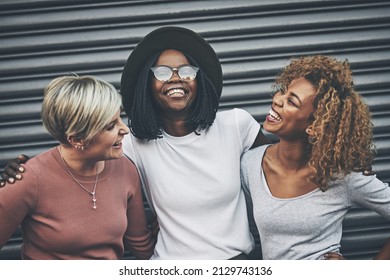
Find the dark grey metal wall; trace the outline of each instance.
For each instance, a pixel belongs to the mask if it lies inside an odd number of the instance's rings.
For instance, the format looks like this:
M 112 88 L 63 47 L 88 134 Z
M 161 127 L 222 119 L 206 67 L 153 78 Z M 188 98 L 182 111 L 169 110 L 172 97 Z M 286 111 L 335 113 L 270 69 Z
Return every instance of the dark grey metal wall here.
M 269 95 L 273 77 L 286 63 L 289 58 L 296 55 L 321 53 L 349 59 L 355 74 L 356 87 L 364 97 L 372 110 L 376 145 L 378 153 L 373 167 L 380 179 L 390 182 L 390 1 L 263 0 L 169 1 L 158 0 L 110 1 L 88 0 L 84 1 L 68 0 L 1 0 L 0 8 L 0 172 L 8 160 L 22 153 L 33 156 L 57 144 L 43 129 L 40 119 L 40 109 L 43 88 L 52 78 L 69 72 L 97 75 L 114 84 L 118 89 L 122 68 L 129 54 L 137 42 L 151 30 L 164 25 L 178 25 L 191 28 L 204 36 L 214 47 L 223 62 L 224 86 L 220 109 L 239 107 L 246 109 L 260 122 L 264 119 L 271 100 Z M 362 209 L 353 209 L 346 219 L 342 244 L 345 257 L 353 259 L 366 259 L 372 257 L 390 234 L 390 224 L 372 212 Z M 0 258 L 19 258 L 20 234 L 15 234 L 13 238 L 0 252 Z

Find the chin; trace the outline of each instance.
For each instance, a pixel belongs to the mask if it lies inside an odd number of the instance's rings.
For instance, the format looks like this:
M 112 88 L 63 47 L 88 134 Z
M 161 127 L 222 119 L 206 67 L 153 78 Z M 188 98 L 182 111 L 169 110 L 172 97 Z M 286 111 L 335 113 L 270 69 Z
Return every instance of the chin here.
M 266 132 L 273 133 L 273 130 L 271 125 L 269 125 L 265 122 L 264 124 L 263 122 L 263 128 Z
M 123 155 L 122 151 L 121 153 L 111 157 L 111 159 L 118 159 L 122 157 Z
M 114 152 L 109 155 L 106 160 L 110 160 L 117 159 L 121 158 L 123 155 L 123 150 L 121 149 L 119 150 L 114 150 Z

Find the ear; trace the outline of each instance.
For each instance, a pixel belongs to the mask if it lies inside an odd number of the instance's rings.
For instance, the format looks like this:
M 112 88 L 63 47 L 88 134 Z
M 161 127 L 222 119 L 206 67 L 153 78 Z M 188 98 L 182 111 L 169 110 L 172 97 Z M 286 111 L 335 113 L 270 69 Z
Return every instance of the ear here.
M 79 138 L 74 135 L 71 135 L 67 137 L 69 144 L 74 147 L 81 150 L 82 152 L 85 148 L 86 144 L 84 140 Z
M 313 134 L 313 132 L 311 126 L 307 127 L 305 131 L 308 136 L 312 136 Z

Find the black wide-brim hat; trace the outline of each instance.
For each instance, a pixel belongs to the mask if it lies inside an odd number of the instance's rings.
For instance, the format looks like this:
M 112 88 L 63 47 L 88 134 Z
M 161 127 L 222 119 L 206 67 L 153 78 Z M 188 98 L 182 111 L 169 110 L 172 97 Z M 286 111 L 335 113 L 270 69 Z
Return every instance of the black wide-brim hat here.
M 153 30 L 143 38 L 133 50 L 128 58 L 123 70 L 121 80 L 121 93 L 123 100 L 124 109 L 128 115 L 132 108 L 136 85 L 139 78 L 140 71 L 149 57 L 158 52 L 168 49 L 174 49 L 189 55 L 197 62 L 199 66 L 211 81 L 215 88 L 219 97 L 221 96 L 223 81 L 222 69 L 219 59 L 214 50 L 208 42 L 198 34 L 191 30 L 182 27 L 172 26 L 168 26 Z

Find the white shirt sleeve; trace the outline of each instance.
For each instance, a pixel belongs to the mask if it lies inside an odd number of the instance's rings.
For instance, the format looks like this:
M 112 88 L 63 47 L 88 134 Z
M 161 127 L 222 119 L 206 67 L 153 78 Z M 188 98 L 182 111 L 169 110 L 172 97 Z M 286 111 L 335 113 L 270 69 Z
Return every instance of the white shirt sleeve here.
M 122 143 L 122 144 L 124 155 L 130 159 L 135 163 L 135 157 L 134 148 L 132 140 L 132 137 L 130 133 L 126 135 L 125 135 L 123 140 Z
M 236 122 L 237 128 L 239 135 L 238 135 L 240 139 L 243 146 L 243 151 L 246 151 L 250 149 L 254 142 L 257 136 L 260 129 L 260 124 L 246 111 L 242 109 L 235 108 L 234 110 L 236 118 Z

